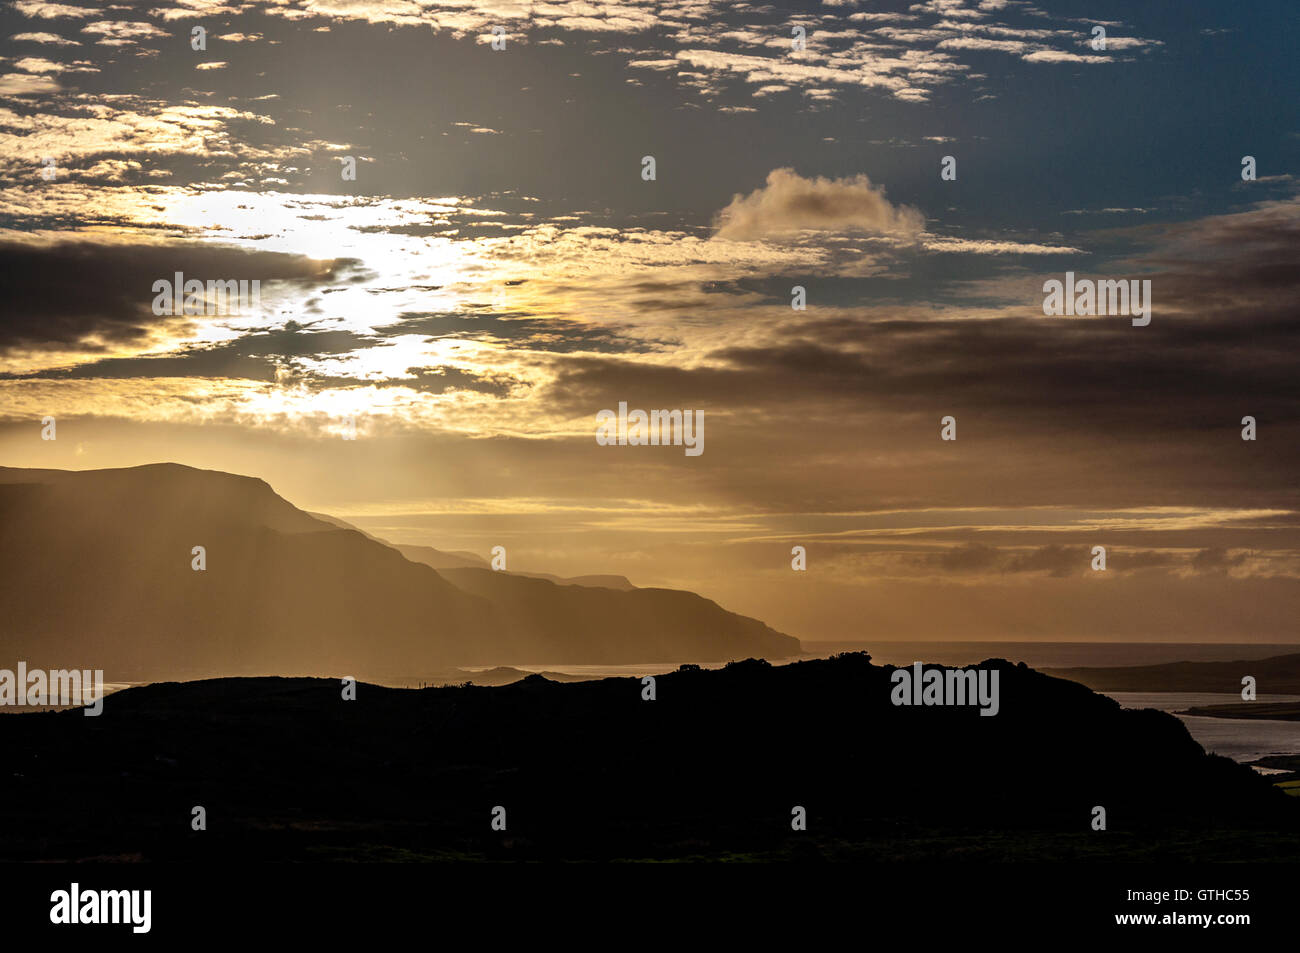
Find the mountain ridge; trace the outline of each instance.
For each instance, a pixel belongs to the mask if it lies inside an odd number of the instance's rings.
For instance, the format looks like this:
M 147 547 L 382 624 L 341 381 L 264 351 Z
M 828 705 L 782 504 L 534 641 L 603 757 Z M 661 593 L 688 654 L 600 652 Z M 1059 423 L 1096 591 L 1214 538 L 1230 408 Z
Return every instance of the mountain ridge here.
M 798 641 L 691 593 L 668 590 L 611 590 L 569 586 L 482 570 L 489 578 L 460 584 L 356 528 L 344 528 L 295 507 L 259 478 L 170 464 L 82 471 L 0 469 L 0 617 L 8 621 L 0 648 L 33 666 L 103 668 L 111 680 L 147 680 L 225 675 L 344 674 L 381 680 L 457 665 L 534 664 L 618 664 L 639 662 L 722 661 L 749 653 L 785 657 L 799 654 Z

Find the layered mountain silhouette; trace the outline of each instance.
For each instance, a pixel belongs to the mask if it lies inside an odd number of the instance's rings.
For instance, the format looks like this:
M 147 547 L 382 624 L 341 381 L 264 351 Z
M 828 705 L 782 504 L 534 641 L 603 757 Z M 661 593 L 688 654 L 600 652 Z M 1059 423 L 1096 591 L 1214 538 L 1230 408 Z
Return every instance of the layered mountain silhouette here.
M 471 553 L 441 551 L 427 546 L 405 545 L 394 545 L 396 549 L 412 561 L 422 563 L 440 571 L 460 569 L 486 570 L 490 568 L 488 561 Z M 510 571 L 507 575 L 546 580 L 557 585 L 615 589 L 624 591 L 636 588 L 626 577 L 614 574 L 593 574 L 574 577 L 562 577 L 546 573 Z
M 114 470 L 74 471 L 0 468 L 0 650 L 34 668 L 101 668 L 109 681 L 176 679 L 241 674 L 347 674 L 381 681 L 459 665 L 530 664 L 609 664 L 798 655 L 799 642 L 688 591 L 596 588 L 470 568 L 437 570 L 362 532 L 299 510 L 258 479 L 166 463 Z M 195 546 L 203 546 L 206 570 L 192 569 Z

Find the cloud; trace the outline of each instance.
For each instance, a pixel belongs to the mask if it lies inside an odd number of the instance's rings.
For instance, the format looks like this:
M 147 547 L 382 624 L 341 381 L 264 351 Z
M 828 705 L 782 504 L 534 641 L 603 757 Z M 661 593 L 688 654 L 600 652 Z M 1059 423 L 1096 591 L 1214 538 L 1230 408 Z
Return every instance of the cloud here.
M 48 77 L 28 74 L 5 74 L 0 77 L 0 96 L 10 97 L 36 95 L 58 91 L 60 87 L 58 83 Z
M 30 42 L 44 45 L 67 46 L 77 46 L 82 45 L 77 41 L 68 39 L 52 33 L 43 32 L 17 34 L 11 37 L 12 42 Z
M 83 8 L 63 4 L 43 2 L 43 0 L 16 0 L 14 7 L 19 13 L 30 18 L 45 19 L 68 18 L 88 18 L 98 15 L 100 11 L 96 8 Z
M 989 50 L 1014 53 L 1018 53 L 1028 49 L 1028 44 L 1024 42 L 1015 40 L 999 40 L 980 37 L 959 37 L 944 40 L 938 44 L 938 49 Z
M 40 353 L 109 353 L 150 344 L 161 325 L 171 320 L 152 315 L 152 283 L 181 270 L 189 279 L 243 279 L 311 281 L 328 275 L 331 264 L 297 256 L 255 253 L 209 245 L 138 246 L 64 242 L 46 246 L 0 243 L 0 267 L 5 275 L 0 290 L 7 305 L 0 326 L 0 354 L 23 353 L 26 366 L 60 362 L 41 360 Z
M 1082 249 L 1066 246 L 1056 246 L 1033 243 L 993 240 L 972 240 L 949 237 L 927 236 L 923 246 L 927 251 L 937 252 L 991 255 L 1018 254 L 1037 255 L 1070 254 L 1086 254 Z
M 458 121 L 452 123 L 453 126 L 466 129 L 472 134 L 489 135 L 498 135 L 502 134 L 500 130 L 485 126 L 469 122 Z
M 125 96 L 112 97 L 111 103 L 69 104 L 57 114 L 51 111 L 35 112 L 0 107 L 0 175 L 40 181 L 30 155 L 58 157 L 60 166 L 106 158 L 127 159 L 148 155 L 153 172 L 167 172 L 156 157 L 167 155 L 195 156 L 250 175 L 311 152 L 322 144 L 281 133 L 265 116 L 224 106 L 190 103 L 173 105 Z M 57 91 L 60 86 L 50 77 L 12 75 L 12 83 L 0 83 L 0 91 L 12 95 Z M 0 205 L 9 205 L 20 198 L 10 190 L 0 191 Z M 54 194 L 30 197 L 37 201 L 59 203 L 64 199 Z M 149 205 L 149 195 L 135 194 L 133 204 Z
M 73 63 L 64 63 L 52 61 L 42 57 L 25 57 L 15 62 L 13 66 L 25 72 L 39 74 L 64 73 L 95 73 L 100 72 L 98 68 L 85 61 L 80 61 Z
M 887 200 L 882 189 L 873 185 L 865 174 L 841 179 L 804 178 L 788 167 L 769 172 L 765 186 L 745 196 L 737 194 L 716 219 L 716 237 L 729 240 L 747 240 L 786 236 L 805 230 L 844 232 L 857 231 L 909 239 L 917 237 L 924 228 L 924 216 L 917 210 L 907 206 L 895 206 Z
M 162 37 L 171 36 L 168 32 L 148 23 L 138 22 L 120 22 L 98 21 L 83 27 L 81 32 L 101 36 L 96 44 L 111 46 L 128 46 L 138 40 L 150 37 Z
M 1107 36 L 1105 48 L 1107 51 L 1133 49 L 1141 49 L 1164 45 L 1162 41 L 1133 37 L 1121 37 Z M 1091 39 L 1083 38 L 1078 41 L 1080 46 L 1091 46 Z
M 1085 64 L 1097 64 L 1114 62 L 1110 57 L 1078 54 L 1071 52 L 1056 50 L 1039 50 L 1020 57 L 1026 62 L 1058 64 L 1062 63 Z
M 977 542 L 969 542 L 962 544 L 948 545 L 933 552 L 906 553 L 896 556 L 886 553 L 877 558 L 886 566 L 892 561 L 910 569 L 936 571 L 946 578 L 954 574 L 1046 574 L 1054 578 L 1079 577 L 1100 579 L 1091 567 L 1093 556 L 1090 544 L 1068 543 L 1053 543 L 1030 548 L 1015 545 L 993 546 Z M 1131 549 L 1112 546 L 1108 551 L 1108 570 L 1117 573 L 1173 570 L 1179 574 L 1224 573 L 1245 567 L 1247 553 L 1231 553 L 1222 547 L 1197 550 L 1177 549 Z M 1276 561 L 1267 569 L 1274 571 L 1287 569 Z M 1018 532 L 1033 532 L 1033 527 L 1017 527 Z M 1177 533 L 1169 528 L 1165 533 Z
M 985 13 L 965 7 L 964 0 L 926 0 L 928 2 L 910 5 L 909 10 L 916 12 L 929 12 L 949 17 L 974 19 L 983 17 Z

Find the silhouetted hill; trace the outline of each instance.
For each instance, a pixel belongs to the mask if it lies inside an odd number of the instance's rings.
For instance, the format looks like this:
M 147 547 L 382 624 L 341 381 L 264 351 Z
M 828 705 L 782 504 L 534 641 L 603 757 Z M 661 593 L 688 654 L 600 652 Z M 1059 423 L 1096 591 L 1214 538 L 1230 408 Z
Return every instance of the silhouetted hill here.
M 547 573 L 538 573 L 514 571 L 510 571 L 510 575 L 522 576 L 528 578 L 543 579 L 562 586 L 574 586 L 592 588 L 604 588 L 622 590 L 628 590 L 637 588 L 626 577 L 616 574 L 590 574 L 572 577 L 562 577 Z
M 477 686 L 496 686 L 510 684 L 538 674 L 550 681 L 561 682 L 572 682 L 589 680 L 589 676 L 568 674 L 548 671 L 534 673 L 507 666 L 500 666 L 478 671 L 460 671 L 455 678 L 444 678 L 433 684 L 450 685 L 462 685 L 467 682 Z
M 1099 691 L 1214 692 L 1240 694 L 1244 675 L 1256 678 L 1256 693 L 1283 694 L 1300 694 L 1300 654 L 1289 654 L 1270 658 L 1222 662 L 1181 662 L 1143 666 L 1113 667 L 1091 667 L 1044 669 L 1049 674 L 1079 682 Z
M 335 530 L 289 505 L 259 480 L 168 464 L 120 470 L 72 472 L 0 470 L 0 614 L 8 621 L 0 645 L 6 656 L 43 668 L 103 668 L 112 681 L 248 672 L 379 673 L 462 656 L 457 642 L 473 647 L 492 634 L 490 606 L 395 552 L 351 530 Z M 206 548 L 206 571 L 192 569 L 194 546 Z
M 563 647 L 562 654 L 549 655 L 545 660 L 581 663 L 615 655 L 630 657 L 634 646 L 642 655 L 635 660 L 733 659 L 752 651 L 778 659 L 798 654 L 797 643 L 759 621 L 725 611 L 715 603 L 696 594 L 678 590 L 639 588 L 624 590 L 561 585 L 523 575 L 468 568 L 442 570 L 441 576 L 466 592 L 485 598 L 500 610 L 508 626 L 529 627 L 538 638 Z M 699 627 L 711 634 L 712 659 L 702 658 L 694 648 L 692 632 Z
M 538 580 L 517 580 L 569 594 L 569 598 L 536 598 L 535 607 L 559 616 L 530 618 L 513 598 L 496 605 L 357 530 L 336 528 L 290 505 L 261 480 L 167 464 L 116 470 L 78 471 L 0 469 L 0 616 L 6 620 L 0 650 L 34 668 L 103 668 L 109 680 L 147 680 L 231 674 L 346 674 L 377 679 L 461 665 L 721 660 L 756 652 L 798 653 L 798 642 L 689 594 L 663 592 L 627 606 L 611 606 L 599 590 L 562 587 Z M 671 637 L 642 643 L 628 635 L 671 627 Z M 206 571 L 192 569 L 194 546 L 206 548 Z M 618 612 L 640 613 L 631 626 Z
M 476 554 L 463 551 L 446 551 L 423 545 L 397 544 L 369 533 L 337 517 L 319 513 L 310 513 L 313 517 L 341 528 L 353 529 L 372 539 L 391 547 L 412 561 L 422 563 L 436 570 L 463 568 L 490 569 L 490 562 Z M 511 570 L 507 574 L 547 580 L 558 585 L 572 585 L 597 588 L 628 589 L 636 588 L 626 577 L 615 574 L 591 574 L 574 577 L 562 577 L 547 573 L 522 572 Z
M 411 561 L 422 563 L 438 570 L 453 568 L 489 568 L 489 562 L 471 553 L 443 551 L 427 546 L 400 544 L 390 544 Z
M 486 570 L 490 568 L 489 562 L 471 553 L 441 551 L 428 546 L 394 545 L 394 548 L 413 561 L 422 563 L 440 571 L 464 568 Z M 547 573 L 536 573 L 502 570 L 502 574 L 527 578 L 542 579 L 557 585 L 617 589 L 626 590 L 636 588 L 624 576 L 613 574 L 593 574 L 575 577 L 562 577 Z
M 773 667 L 753 659 L 718 670 L 683 670 L 658 677 L 656 700 L 643 701 L 641 681 L 629 678 L 558 684 L 536 675 L 501 688 L 388 689 L 365 684 L 346 702 L 335 679 L 227 679 L 133 688 L 109 697 L 97 719 L 75 711 L 0 717 L 6 772 L 0 803 L 8 827 L 0 851 L 5 859 L 86 857 L 293 859 L 800 857 L 891 859 L 1284 859 L 1300 845 L 1296 824 L 1300 806 L 1243 765 L 1205 754 L 1175 717 L 1159 712 L 1126 710 L 1083 687 L 996 659 L 982 664 L 1000 671 L 1000 713 L 989 718 L 968 707 L 895 707 L 891 702 L 891 671 L 861 654 Z M 192 806 L 206 807 L 208 830 L 190 831 Z M 490 830 L 491 810 L 499 804 L 507 811 L 507 831 Z M 1093 807 L 1107 809 L 1107 831 L 1090 830 Z M 808 830 L 790 830 L 795 805 L 807 809 Z

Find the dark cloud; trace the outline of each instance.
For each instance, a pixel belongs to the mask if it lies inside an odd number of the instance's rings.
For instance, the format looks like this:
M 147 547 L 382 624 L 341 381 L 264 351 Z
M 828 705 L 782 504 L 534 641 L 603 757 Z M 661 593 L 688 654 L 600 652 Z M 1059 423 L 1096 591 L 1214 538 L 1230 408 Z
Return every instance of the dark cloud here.
M 0 295 L 6 303 L 0 323 L 0 351 L 76 347 L 97 350 L 146 341 L 150 330 L 168 322 L 186 320 L 154 316 L 152 310 L 154 280 L 171 280 L 176 271 L 201 280 L 261 280 L 265 296 L 268 281 L 314 282 L 331 280 L 336 265 L 299 256 L 202 245 L 120 245 L 83 242 L 48 245 L 0 244 Z
M 1093 569 L 1094 554 L 1092 545 L 1049 544 L 1028 549 L 1022 546 L 998 547 L 980 543 L 969 543 L 939 552 L 908 554 L 902 561 L 915 568 L 949 574 L 1043 574 L 1056 578 L 1083 576 L 1102 571 Z M 1112 546 L 1107 548 L 1106 572 L 1120 573 L 1133 571 L 1188 569 L 1198 572 L 1221 572 L 1244 563 L 1244 556 L 1227 557 L 1223 550 L 1204 550 L 1194 554 L 1162 550 L 1131 550 Z
M 633 407 L 698 407 L 712 414 L 710 453 L 726 453 L 734 492 L 781 495 L 793 505 L 853 507 L 865 488 L 899 505 L 1058 505 L 1087 502 L 1089 506 L 1204 505 L 1290 509 L 1300 504 L 1295 478 L 1300 459 L 1300 202 L 1160 231 L 1162 270 L 1139 275 L 1152 281 L 1154 308 L 1150 326 L 1133 328 L 1128 318 L 1054 319 L 1041 316 L 1041 277 L 1019 283 L 1029 299 L 1022 313 L 998 317 L 932 316 L 901 306 L 802 318 L 750 337 L 755 341 L 716 348 L 691 366 L 668 366 L 626 356 L 578 356 L 559 363 L 544 396 L 554 410 L 576 416 L 629 401 Z M 821 504 L 802 499 L 797 469 L 815 463 Z M 939 444 L 939 418 L 951 414 L 958 419 L 958 441 Z M 1257 418 L 1259 440 L 1240 440 L 1243 415 Z
M 66 380 L 188 377 L 205 378 L 235 378 L 260 381 L 275 381 L 282 370 L 293 367 L 293 359 L 347 353 L 372 343 L 374 339 L 346 331 L 309 331 L 291 321 L 286 328 L 251 332 L 233 341 L 207 346 L 185 348 L 174 354 L 156 357 L 107 358 L 66 368 L 55 368 L 27 374 L 3 374 L 0 379 L 33 379 Z
M 302 385 L 312 390 L 365 388 L 406 388 L 427 394 L 443 394 L 455 391 L 462 391 L 485 394 L 495 397 L 505 397 L 524 384 L 504 375 L 477 374 L 454 366 L 409 367 L 403 376 L 383 379 L 346 377 L 316 374 L 300 368 L 293 368 L 288 375 L 282 375 L 280 379 Z
M 637 338 L 613 328 L 581 324 L 573 321 L 528 317 L 513 313 L 470 314 L 464 313 L 407 313 L 400 314 L 400 322 L 379 327 L 375 330 L 380 335 L 425 334 L 434 339 L 447 338 L 463 338 L 505 344 L 521 349 L 560 353 L 583 351 L 614 353 L 648 353 L 659 349 L 661 343 Z
M 1231 553 L 1223 548 L 1202 549 L 1191 559 L 1191 566 L 1199 572 L 1226 572 L 1245 563 L 1249 554 L 1245 552 L 1239 552 Z

